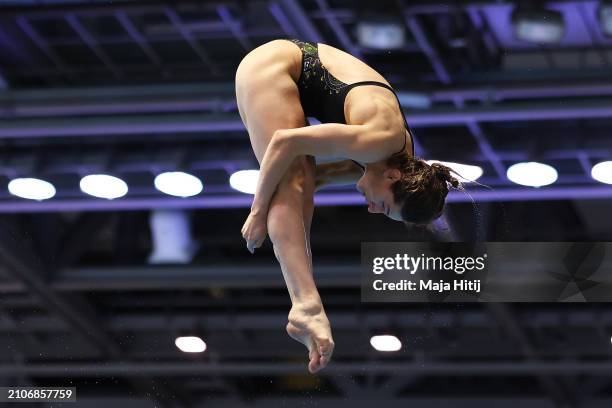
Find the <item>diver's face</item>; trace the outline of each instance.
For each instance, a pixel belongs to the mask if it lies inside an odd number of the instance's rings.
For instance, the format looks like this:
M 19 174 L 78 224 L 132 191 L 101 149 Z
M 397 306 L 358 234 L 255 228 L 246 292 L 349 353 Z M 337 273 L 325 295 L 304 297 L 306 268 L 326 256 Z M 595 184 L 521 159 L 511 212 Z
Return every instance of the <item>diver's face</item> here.
M 390 169 L 380 164 L 371 164 L 366 166 L 366 169 L 363 175 L 358 181 L 356 185 L 357 190 L 363 195 L 368 206 L 368 212 L 373 213 L 381 213 L 394 220 L 401 221 L 400 211 L 400 207 L 394 203 L 391 189 L 391 185 L 400 178 L 401 174 L 398 169 Z

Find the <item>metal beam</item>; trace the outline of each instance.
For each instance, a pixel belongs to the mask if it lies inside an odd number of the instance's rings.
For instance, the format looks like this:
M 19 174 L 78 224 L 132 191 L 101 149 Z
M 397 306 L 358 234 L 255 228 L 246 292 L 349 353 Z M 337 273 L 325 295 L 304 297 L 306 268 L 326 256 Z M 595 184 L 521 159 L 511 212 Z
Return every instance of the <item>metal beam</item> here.
M 59 87 L 51 89 L 31 89 L 13 90 L 0 94 L 0 101 L 4 102 L 21 103 L 26 101 L 39 102 L 44 101 L 65 102 L 77 99 L 84 100 L 112 100 L 122 99 L 133 100 L 137 98 L 144 100 L 155 98 L 159 100 L 184 96 L 191 98 L 195 96 L 202 98 L 217 98 L 221 96 L 235 99 L 235 90 L 233 82 L 192 82 L 194 83 L 177 84 L 135 85 L 102 87 L 98 86 L 84 87 Z
M 483 122 L 516 122 L 540 120 L 564 120 L 584 118 L 608 118 L 612 116 L 612 100 L 600 100 L 599 102 L 590 100 L 570 100 L 561 105 L 553 106 L 553 103 L 511 103 L 490 107 L 483 107 L 459 109 L 432 109 L 428 111 L 406 111 L 409 123 L 414 127 L 426 127 L 450 125 L 463 125 L 468 121 Z
M 119 68 L 99 45 L 97 41 L 93 35 L 91 35 L 84 25 L 80 21 L 78 17 L 75 13 L 69 13 L 64 16 L 65 21 L 69 24 L 72 29 L 78 34 L 81 39 L 114 75 L 116 78 L 120 78 L 124 75 Z
M 58 70 L 67 78 L 72 78 L 72 75 L 66 64 L 60 56 L 48 45 L 46 41 L 32 26 L 29 21 L 24 15 L 21 15 L 16 18 L 15 22 L 30 39 L 55 65 Z
M 360 50 L 351 40 L 348 34 L 341 24 L 331 12 L 330 8 L 326 0 L 315 0 L 319 8 L 323 14 L 324 18 L 338 39 L 342 47 L 349 53 L 359 59 L 364 60 L 364 56 Z
M 500 48 L 495 37 L 494 36 L 491 31 L 487 20 L 483 16 L 481 9 L 477 6 L 468 6 L 465 10 L 475 28 L 482 37 L 483 42 L 487 50 L 491 56 L 498 57 L 500 53 Z
M 199 312 L 174 312 L 171 321 L 157 311 L 167 305 L 167 297 L 162 297 L 158 305 L 151 305 L 148 312 L 128 313 L 117 314 L 108 318 L 104 328 L 111 332 L 122 332 L 128 330 L 152 332 L 157 331 L 191 329 L 203 324 L 208 329 L 216 332 L 240 330 L 275 331 L 287 322 L 287 312 L 227 313 L 208 313 L 204 316 Z M 339 312 L 331 310 L 327 312 L 335 329 L 358 330 L 363 327 L 384 328 L 392 326 L 402 328 L 427 330 L 432 329 L 448 328 L 450 322 L 457 322 L 459 331 L 491 330 L 495 322 L 490 315 L 480 310 L 467 310 L 457 311 L 447 310 L 437 311 L 432 319 L 420 310 L 402 309 L 399 314 L 395 308 L 387 311 Z M 530 329 L 558 329 L 561 321 L 572 321 L 571 328 L 578 332 L 589 331 L 598 319 L 598 314 L 578 312 L 545 311 L 540 307 L 525 316 L 520 316 L 521 325 Z M 20 322 L 24 331 L 45 332 L 60 332 L 65 331 L 70 328 L 57 319 L 45 316 L 27 315 Z M 20 303 L 16 301 L 8 301 L 6 306 L 21 309 L 39 307 L 37 302 Z M 0 332 L 11 332 L 15 330 L 14 323 L 0 319 Z M 287 302 L 277 302 L 273 299 L 269 303 L 259 302 L 256 307 L 272 306 L 283 309 Z M 216 305 L 215 302 L 206 303 L 202 302 L 192 306 L 205 308 Z M 612 315 L 607 312 L 603 323 L 612 324 Z M 121 309 L 129 309 L 130 302 L 120 303 Z M 145 308 L 138 300 L 132 303 L 140 308 Z M 582 351 L 598 354 L 600 350 L 594 349 Z M 279 297 L 286 298 L 283 292 L 279 289 Z M 602 343 L 601 350 L 605 349 L 606 345 Z M 95 287 L 88 291 L 98 291 Z M 112 308 L 116 303 L 109 302 Z M 239 307 L 244 308 L 245 301 Z M 582 347 L 576 343 L 574 347 Z
M 269 9 L 271 13 L 276 19 L 283 30 L 290 36 L 317 43 L 323 42 L 323 37 L 309 18 L 299 2 L 295 0 L 278 0 L 270 3 Z
M 68 375 L 77 377 L 106 376 L 177 376 L 210 374 L 242 377 L 247 375 L 258 376 L 294 374 L 305 374 L 307 370 L 305 363 L 267 363 L 263 362 L 243 363 L 209 363 L 195 360 L 188 362 L 150 363 L 142 362 L 135 363 L 122 361 L 109 363 L 94 363 L 30 364 L 26 366 L 0 364 L 0 376 L 24 374 L 53 377 L 64 377 Z M 592 375 L 612 375 L 612 361 L 590 362 L 569 361 L 555 362 L 516 362 L 498 361 L 482 363 L 440 362 L 406 362 L 368 363 L 365 367 L 363 363 L 352 363 L 332 362 L 320 375 L 339 374 L 362 374 L 366 367 L 368 374 L 406 374 L 449 377 L 482 375 L 495 376 L 530 376 L 536 373 L 546 373 L 552 375 L 577 374 Z
M 506 173 L 507 169 L 503 162 L 489 141 L 489 139 L 479 123 L 475 121 L 468 121 L 466 124 L 472 136 L 476 141 L 484 157 L 490 162 L 500 180 L 507 180 Z M 457 98 L 454 102 L 456 106 L 460 109 L 464 108 L 464 100 Z
M 60 88 L 32 90 L 10 90 L 0 93 L 0 103 L 8 108 L 0 108 L 0 117 L 9 118 L 48 116 L 103 115 L 121 113 L 147 113 L 195 111 L 236 108 L 234 83 L 191 83 L 185 84 L 140 86 L 106 87 Z M 475 101 L 490 104 L 517 99 L 558 98 L 568 98 L 565 103 L 580 97 L 591 97 L 612 96 L 612 81 L 583 81 L 569 84 L 556 81 L 525 83 L 519 85 L 455 86 L 431 87 L 420 89 L 419 93 L 433 102 Z M 401 94 L 412 92 L 408 89 L 396 91 L 402 101 Z M 539 106 L 552 106 L 551 102 L 539 104 Z M 414 112 L 427 112 L 427 110 L 418 110 Z M 499 105 L 503 111 L 505 105 Z M 411 108 L 406 103 L 404 107 Z
M 208 67 L 212 74 L 216 75 L 220 75 L 220 71 L 214 63 L 212 59 L 207 52 L 194 37 L 191 32 L 183 23 L 182 19 L 175 9 L 169 6 L 164 6 L 163 10 L 165 14 L 171 22 L 174 27 L 182 36 L 187 42 L 203 63 Z
M 285 287 L 278 266 L 262 266 L 252 265 L 248 267 L 249 273 L 245 275 L 246 268 L 219 265 L 214 267 L 180 268 L 173 267 L 169 269 L 160 266 L 153 268 L 106 268 L 66 269 L 58 271 L 55 279 L 47 284 L 52 291 L 65 292 L 95 290 L 147 290 L 205 288 L 215 287 L 238 288 Z M 321 287 L 341 287 L 358 285 L 359 264 L 351 265 L 338 265 L 316 266 L 319 273 L 316 284 Z M 24 285 L 6 282 L 1 282 L 0 289 L 3 293 L 20 292 L 25 289 Z
M 158 290 L 163 291 L 188 289 L 225 288 L 284 288 L 284 283 L 279 274 L 278 266 L 266 264 L 243 266 L 233 266 L 217 262 L 214 266 L 183 267 L 129 267 L 67 268 L 59 269 L 51 281 L 45 283 L 48 290 L 63 292 L 131 290 Z M 359 288 L 361 283 L 358 278 L 361 270 L 359 262 L 353 257 L 336 260 L 333 264 L 329 260 L 317 266 L 317 284 L 323 287 Z M 513 264 L 508 261 L 504 264 L 505 270 L 512 271 L 512 284 L 531 285 L 541 282 L 539 278 L 527 272 L 538 268 L 538 264 L 531 265 L 515 260 Z M 28 288 L 24 282 L 1 281 L 0 286 L 1 293 L 22 293 Z M 601 280 L 602 285 L 612 285 L 612 280 Z
M 244 125 L 237 114 L 214 114 L 210 115 L 202 114 L 173 114 L 162 116 L 131 116 L 106 118 L 100 117 L 95 118 L 59 119 L 40 119 L 5 121 L 0 126 L 0 138 L 39 137 L 72 136 L 87 136 L 145 134 L 155 133 L 160 134 L 183 132 L 209 132 L 232 131 L 244 131 Z
M 94 323 L 97 319 L 93 316 L 93 310 L 89 310 L 83 305 L 78 306 L 64 298 L 64 295 L 57 294 L 47 283 L 43 278 L 45 274 L 40 271 L 41 265 L 32 264 L 37 257 L 28 254 L 26 250 L 18 246 L 13 233 L 3 226 L 0 241 L 0 259 L 7 273 L 23 285 L 30 292 L 38 296 L 43 302 L 45 306 L 64 320 L 79 334 L 86 340 L 95 345 L 102 353 L 119 354 L 121 350 L 116 347 L 110 337 L 105 333 Z
M 266 396 L 251 397 L 246 401 L 237 401 L 232 394 L 220 397 L 218 388 L 206 389 L 212 393 L 201 393 L 202 397 L 197 399 L 197 406 L 204 406 L 208 408 L 258 408 L 281 407 L 295 407 L 305 405 L 305 400 L 318 408 L 335 408 L 339 407 L 362 408 L 369 408 L 373 406 L 383 406 L 387 408 L 423 407 L 452 408 L 557 408 L 542 397 L 524 393 L 517 395 L 518 389 L 514 389 L 511 396 L 497 395 L 491 396 L 474 393 L 470 394 L 464 390 L 476 391 L 482 388 L 477 386 L 465 386 L 463 392 L 452 390 L 445 386 L 443 392 L 430 391 L 426 393 L 417 388 L 414 393 L 408 392 L 396 398 L 385 396 L 349 398 L 337 394 L 329 388 L 320 384 L 315 387 L 295 390 L 295 385 L 287 393 L 280 390 L 276 396 L 271 395 L 268 389 L 264 388 Z M 142 401 L 130 399 L 114 398 L 101 395 L 97 398 L 79 396 L 78 400 L 85 406 L 129 406 L 133 408 L 142 408 L 151 406 L 149 401 Z M 602 408 L 612 406 L 612 399 L 603 396 L 593 400 L 591 404 L 582 406 L 584 408 Z M 315 399 L 315 395 L 325 395 Z M 495 394 L 491 389 L 489 394 Z M 448 383 L 453 383 L 451 378 Z
M 193 209 L 216 208 L 246 208 L 252 205 L 252 196 L 248 195 L 228 194 L 226 195 L 207 195 L 181 199 L 169 197 L 130 198 L 126 197 L 115 200 L 104 200 L 92 198 L 74 199 L 52 199 L 44 201 L 34 201 L 18 199 L 13 199 L 0 201 L 0 213 L 60 212 L 67 211 L 114 211 L 160 209 Z M 550 186 L 538 188 L 523 187 L 499 188 L 492 190 L 466 188 L 469 195 L 457 190 L 451 190 L 446 199 L 446 203 L 456 203 L 471 202 L 472 198 L 479 202 L 516 201 L 533 201 L 579 199 L 612 199 L 612 187 L 592 185 L 574 187 Z M 314 200 L 316 206 L 328 206 L 349 205 L 364 206 L 363 197 L 356 192 L 336 193 L 317 193 Z
M 120 9 L 115 11 L 115 17 L 124 29 L 138 45 L 146 56 L 157 66 L 165 77 L 171 76 L 169 72 L 163 65 L 163 63 L 157 52 L 153 49 L 144 35 L 143 36 L 124 10 Z
M 232 14 L 230 9 L 225 5 L 219 5 L 215 8 L 220 17 L 223 22 L 228 28 L 241 45 L 247 52 L 254 48 L 253 44 L 249 38 L 244 32 L 242 28 L 241 22 L 235 18 Z
M 244 125 L 237 114 L 175 114 L 160 116 L 147 116 L 129 115 L 116 117 L 31 119 L 6 120 L 0 123 L 0 138 L 76 136 L 147 134 L 157 134 L 194 132 L 244 131 Z M 562 104 L 551 102 L 529 103 L 512 103 L 496 106 L 471 107 L 463 109 L 450 108 L 436 108 L 428 110 L 405 110 L 406 115 L 412 127 L 431 127 L 451 125 L 463 125 L 469 122 L 517 122 L 537 120 L 563 120 L 583 118 L 612 118 L 612 99 L 601 99 L 599 100 L 569 100 Z
M 67 300 L 66 295 L 55 292 L 43 278 L 42 265 L 34 261 L 37 257 L 28 253 L 28 249 L 19 244 L 14 236 L 18 232 L 4 226 L 0 230 L 0 260 L 5 272 L 23 284 L 28 290 L 42 300 L 43 305 L 67 324 L 74 332 L 96 348 L 100 353 L 102 357 L 118 360 L 125 359 L 123 351 L 115 342 L 115 340 L 96 323 L 101 320 L 90 305 L 80 295 L 71 297 Z M 160 401 L 161 406 L 169 406 L 170 393 L 175 394 L 171 388 L 153 379 L 144 380 L 140 378 L 134 378 L 129 381 L 135 388 L 144 394 L 149 392 L 151 388 L 163 391 L 164 395 L 156 394 L 155 399 Z M 185 401 L 185 398 L 179 395 L 179 399 Z
M 537 363 L 541 361 L 539 354 L 533 345 L 532 342 L 509 306 L 503 303 L 486 303 L 486 307 L 501 325 L 507 333 L 518 345 L 522 352 L 530 363 Z M 563 404 L 568 407 L 575 407 L 576 404 L 570 390 L 565 389 L 560 386 L 556 379 L 549 376 L 548 373 L 534 372 L 535 376 L 541 386 L 550 396 L 556 404 Z
M 433 46 L 428 34 L 425 31 L 418 16 L 407 14 L 404 15 L 406 24 L 409 28 L 422 51 L 428 58 L 435 72 L 437 77 L 441 83 L 446 84 L 451 83 L 451 77 L 450 72 L 437 49 Z
M 604 96 L 612 94 L 612 83 L 605 81 L 589 81 L 582 80 L 573 82 L 545 81 L 536 81 L 511 85 L 501 84 L 489 84 L 485 86 L 474 86 L 456 85 L 429 89 L 428 94 L 433 102 L 445 102 L 452 101 L 458 98 L 465 100 L 471 100 L 495 103 L 505 100 L 516 99 L 559 98 L 572 98 L 594 96 Z
M 418 87 L 419 92 L 428 94 L 434 102 L 449 102 L 458 97 L 465 100 L 475 100 L 485 102 L 496 102 L 513 99 L 527 99 L 569 97 L 604 96 L 612 96 L 612 83 L 608 80 L 583 80 L 571 82 L 547 80 L 549 81 L 530 81 L 513 84 L 495 83 L 479 86 L 454 85 Z M 83 98 L 94 99 L 105 96 L 131 98 L 141 96 L 149 98 L 156 96 L 165 97 L 171 96 L 175 98 L 187 95 L 235 98 L 234 84 L 225 82 L 195 82 L 187 84 L 132 86 L 62 88 L 30 90 L 19 90 L 0 95 L 0 99 L 5 99 L 9 95 L 15 95 L 16 99 L 34 98 L 38 99 L 55 100 L 59 98 Z

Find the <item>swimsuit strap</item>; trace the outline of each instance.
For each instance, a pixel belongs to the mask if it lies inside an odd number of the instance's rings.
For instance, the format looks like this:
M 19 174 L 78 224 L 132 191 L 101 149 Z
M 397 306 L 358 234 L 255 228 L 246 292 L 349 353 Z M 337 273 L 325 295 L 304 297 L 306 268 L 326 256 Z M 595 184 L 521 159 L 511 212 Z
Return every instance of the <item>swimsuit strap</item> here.
M 414 139 L 412 136 L 413 134 L 407 122 L 402 110 L 401 103 L 396 93 L 393 88 L 386 84 L 382 82 L 374 81 L 361 81 L 347 85 L 346 92 L 347 92 L 354 87 L 364 85 L 371 85 L 380 86 L 389 89 L 393 94 L 395 96 L 399 106 L 405 126 L 411 136 L 412 139 L 412 148 L 413 146 L 412 152 L 414 157 L 415 152 L 414 145 Z M 405 139 L 404 146 L 405 147 L 406 140 Z M 402 148 L 400 152 L 404 149 Z

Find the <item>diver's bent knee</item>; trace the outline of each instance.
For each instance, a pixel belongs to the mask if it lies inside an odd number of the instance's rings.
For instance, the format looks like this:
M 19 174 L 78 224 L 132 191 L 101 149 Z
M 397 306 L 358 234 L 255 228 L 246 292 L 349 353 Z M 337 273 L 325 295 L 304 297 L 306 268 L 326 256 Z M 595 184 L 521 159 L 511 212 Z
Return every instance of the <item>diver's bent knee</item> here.
M 303 168 L 298 166 L 294 166 L 294 167 L 288 170 L 279 182 L 277 194 L 281 196 L 285 196 L 289 195 L 294 196 L 299 195 L 301 196 L 304 192 L 304 186 L 306 182 L 308 177 L 306 172 Z
M 313 184 L 315 181 L 316 173 L 314 161 L 307 158 L 309 156 L 299 156 L 293 161 L 283 177 L 282 178 L 279 184 L 287 187 L 297 192 L 303 193 L 306 185 Z

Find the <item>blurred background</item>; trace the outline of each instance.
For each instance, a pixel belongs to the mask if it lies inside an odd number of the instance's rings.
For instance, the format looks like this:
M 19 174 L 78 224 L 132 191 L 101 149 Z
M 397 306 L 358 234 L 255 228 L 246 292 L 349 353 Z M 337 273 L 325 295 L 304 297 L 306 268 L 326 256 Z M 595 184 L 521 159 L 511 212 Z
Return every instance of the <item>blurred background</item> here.
M 346 0 L 190 1 L 0 0 L 0 386 L 76 386 L 78 406 L 191 407 L 350 406 L 479 407 L 612 407 L 612 307 L 605 303 L 523 304 L 482 304 L 360 303 L 360 243 L 367 241 L 612 241 L 612 3 L 608 1 L 352 1 Z M 332 364 L 315 376 L 306 372 L 307 350 L 284 332 L 290 301 L 269 241 L 251 256 L 240 233 L 252 201 L 258 166 L 236 106 L 233 75 L 244 54 L 274 38 L 295 38 L 329 44 L 355 55 L 379 71 L 396 89 L 407 119 L 414 130 L 417 156 L 450 164 L 487 187 L 466 181 L 466 192 L 450 191 L 444 216 L 428 228 L 408 228 L 379 214 L 371 214 L 353 185 L 327 187 L 317 192 L 311 239 L 315 277 L 337 342 Z M 393 335 L 381 346 L 378 335 Z

